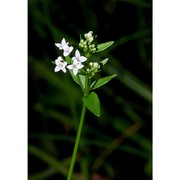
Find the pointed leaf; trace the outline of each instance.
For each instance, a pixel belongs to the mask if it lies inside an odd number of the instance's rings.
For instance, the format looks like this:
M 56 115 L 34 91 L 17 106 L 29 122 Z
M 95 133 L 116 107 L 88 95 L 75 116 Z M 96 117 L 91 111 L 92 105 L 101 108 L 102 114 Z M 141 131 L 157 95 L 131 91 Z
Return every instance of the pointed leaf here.
M 79 79 L 77 75 L 74 75 L 72 70 L 69 70 L 70 73 L 73 79 L 76 83 L 80 85 L 80 83 Z
M 103 66 L 107 63 L 108 59 L 107 57 L 106 59 L 105 59 L 100 62 Z
M 83 98 L 83 102 L 88 109 L 95 115 L 99 117 L 100 115 L 100 102 L 98 97 L 96 93 L 95 92 L 91 92 L 88 96 L 84 96 Z
M 85 79 L 86 79 L 85 75 L 79 75 L 81 74 L 78 75 L 82 84 L 84 89 L 85 89 Z
M 116 76 L 116 74 L 113 75 L 105 77 L 93 82 L 91 86 L 91 90 L 92 90 L 96 89 L 100 87 L 108 82 Z
M 110 42 L 102 43 L 97 45 L 97 49 L 96 53 L 99 52 L 100 52 L 106 49 L 111 46 L 114 42 L 115 41 L 108 41 Z

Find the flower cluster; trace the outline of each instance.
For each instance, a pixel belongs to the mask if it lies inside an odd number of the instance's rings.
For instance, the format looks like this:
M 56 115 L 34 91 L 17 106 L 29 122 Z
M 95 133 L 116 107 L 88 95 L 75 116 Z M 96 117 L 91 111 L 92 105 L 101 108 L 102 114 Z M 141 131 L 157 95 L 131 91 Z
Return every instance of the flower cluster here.
M 73 74 L 76 75 L 77 75 L 79 71 L 83 68 L 84 68 L 82 71 L 83 72 L 89 76 L 87 77 L 92 77 L 97 72 L 100 67 L 98 63 L 96 62 L 91 62 L 85 67 L 84 62 L 87 61 L 88 57 L 97 50 L 94 40 L 95 38 L 92 31 L 87 32 L 89 33 L 84 34 L 84 36 L 82 39 L 80 36 L 80 39 L 79 48 L 83 51 L 85 55 L 83 56 L 81 55 L 79 50 L 77 49 L 75 52 L 75 57 L 74 55 L 71 59 L 70 57 L 70 62 L 67 60 L 72 52 L 73 52 L 74 47 L 69 45 L 69 42 L 66 42 L 65 38 L 64 37 L 61 41 L 61 43 L 55 43 L 55 47 L 56 46 L 64 53 L 62 53 L 64 57 L 60 56 L 53 62 L 56 66 L 54 70 L 56 72 L 60 71 L 61 70 L 65 73 L 67 72 L 66 68 L 72 70 Z
M 97 48 L 95 43 L 94 41 L 95 39 L 93 35 L 93 31 L 89 31 L 88 33 L 84 34 L 84 38 L 81 37 L 80 44 L 79 42 L 79 47 L 86 53 L 88 54 L 86 55 L 91 55 L 89 54 L 96 52 Z
M 98 62 L 90 62 L 86 70 L 86 74 L 89 75 L 87 76 L 91 78 L 92 77 L 96 74 L 95 73 L 99 72 L 100 66 Z
M 60 56 L 54 61 L 51 62 L 56 65 L 54 69 L 55 72 L 63 71 L 65 73 L 69 70 L 71 76 L 74 82 L 78 84 L 80 87 L 84 95 L 82 99 L 84 106 L 85 107 L 89 109 L 93 114 L 99 117 L 100 115 L 100 102 L 98 96 L 94 91 L 96 89 L 104 85 L 116 76 L 116 74 L 100 78 L 102 77 L 98 76 L 95 76 L 95 74 L 101 71 L 103 66 L 108 62 L 108 58 L 101 60 L 95 56 L 91 57 L 94 53 L 98 53 L 105 50 L 109 47 L 115 42 L 113 41 L 106 42 L 104 43 L 96 44 L 95 41 L 95 37 L 97 36 L 94 36 L 92 30 L 82 36 L 80 34 L 80 42 L 77 44 L 79 45 L 77 49 L 76 49 L 67 42 L 65 38 L 62 38 L 61 42 L 59 43 L 55 43 L 55 46 L 58 47 L 61 52 L 61 56 Z M 95 60 L 98 59 L 97 61 Z
M 73 71 L 74 75 L 77 75 L 79 69 L 81 69 L 85 66 L 81 63 L 84 62 L 88 59 L 84 56 L 81 56 L 79 50 L 77 50 L 75 51 L 75 55 L 76 56 L 72 57 L 72 63 L 68 65 L 68 63 L 64 60 L 62 56 L 59 56 L 55 61 L 56 66 L 54 70 L 56 72 L 60 71 L 61 69 L 65 74 L 66 72 L 66 66 L 69 70 L 70 69 Z M 63 50 L 63 55 L 65 58 L 70 55 L 70 54 L 73 50 L 74 49 L 73 47 L 68 45 L 69 43 L 68 41 L 67 43 L 64 37 L 61 42 L 62 43 L 55 43 L 56 46 L 61 50 Z

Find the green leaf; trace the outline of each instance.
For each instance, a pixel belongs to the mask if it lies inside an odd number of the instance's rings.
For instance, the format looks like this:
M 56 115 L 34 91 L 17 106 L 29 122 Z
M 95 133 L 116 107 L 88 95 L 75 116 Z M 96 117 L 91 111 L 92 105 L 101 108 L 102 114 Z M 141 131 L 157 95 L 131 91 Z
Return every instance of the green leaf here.
M 108 59 L 107 57 L 106 59 L 105 59 L 100 62 L 103 66 L 107 63 Z
M 96 53 L 99 52 L 100 52 L 106 49 L 111 46 L 114 42 L 115 41 L 108 41 L 110 42 L 102 43 L 97 45 L 97 49 Z
M 72 60 L 71 57 L 67 56 L 66 55 L 65 59 L 68 64 L 70 64 Z
M 77 75 L 74 75 L 72 70 L 69 70 L 70 73 L 73 79 L 76 83 L 80 85 L 80 83 L 79 79 Z
M 85 79 L 86 79 L 85 75 L 79 75 L 81 74 L 78 75 L 82 84 L 84 89 L 85 89 Z
M 116 76 L 116 74 L 112 75 L 105 77 L 93 82 L 91 85 L 91 90 L 92 90 L 96 89 L 100 87 L 108 82 Z
M 99 117 L 100 115 L 100 102 L 98 97 L 96 93 L 95 92 L 91 92 L 88 96 L 84 96 L 83 98 L 83 102 L 88 109 L 95 115 Z

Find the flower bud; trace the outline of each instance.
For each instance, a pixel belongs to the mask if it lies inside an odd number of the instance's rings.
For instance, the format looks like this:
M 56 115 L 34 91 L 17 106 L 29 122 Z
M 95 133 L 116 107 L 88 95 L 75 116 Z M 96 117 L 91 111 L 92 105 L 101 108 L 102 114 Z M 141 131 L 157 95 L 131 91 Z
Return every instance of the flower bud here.
M 93 31 L 90 31 L 84 35 L 86 39 L 88 39 L 92 37 L 92 35 Z
M 88 39 L 89 45 L 94 39 L 94 37 L 89 37 Z
M 94 68 L 97 69 L 98 69 L 99 64 L 96 62 L 94 62 Z
M 93 62 L 90 62 L 89 65 L 91 67 L 93 67 Z

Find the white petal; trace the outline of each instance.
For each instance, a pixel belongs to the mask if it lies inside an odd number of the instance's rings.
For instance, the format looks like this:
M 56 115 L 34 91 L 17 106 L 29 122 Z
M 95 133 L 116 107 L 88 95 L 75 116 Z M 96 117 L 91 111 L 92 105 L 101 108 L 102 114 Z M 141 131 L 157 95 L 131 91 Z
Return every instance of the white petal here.
M 65 74 L 66 72 L 66 70 L 64 66 L 62 69 L 62 70 Z
M 74 75 L 77 75 L 78 71 L 77 67 L 76 69 L 75 67 L 73 70 Z
M 78 60 L 75 58 L 74 57 L 73 64 L 78 64 Z
M 80 57 L 80 53 L 79 50 L 76 50 L 75 55 L 76 58 L 78 59 Z
M 65 57 L 69 55 L 69 52 L 64 51 L 63 54 Z
M 63 61 L 65 62 L 62 62 L 64 67 L 66 67 L 67 63 L 68 62 Z
M 71 45 L 69 48 L 69 53 L 72 52 L 73 48 Z
M 67 52 L 69 47 L 66 45 L 64 45 L 63 48 L 63 50 Z
M 60 47 L 60 43 L 56 43 L 54 44 L 58 47 Z
M 62 57 L 60 55 L 58 58 L 59 61 L 63 61 Z
M 72 65 L 68 65 L 67 68 L 69 69 L 73 69 L 73 65 L 71 64 Z
M 78 64 L 77 67 L 79 69 L 83 68 L 85 66 L 81 64 Z
M 83 56 L 82 56 L 80 57 L 79 58 L 80 62 L 83 62 L 87 60 L 87 58 Z
M 58 59 L 56 59 L 55 62 L 56 65 L 58 65 L 62 62 Z
M 65 45 L 66 43 L 65 38 L 63 38 L 61 42 L 62 45 Z
M 68 45 L 69 43 L 68 41 L 67 43 L 64 37 L 61 42 L 62 46 Z
M 60 66 L 56 66 L 54 70 L 56 72 L 60 71 L 61 69 L 61 67 Z
M 63 46 L 59 43 L 54 44 L 61 50 L 63 49 Z
M 77 61 L 76 57 L 72 57 L 73 62 L 74 61 Z

